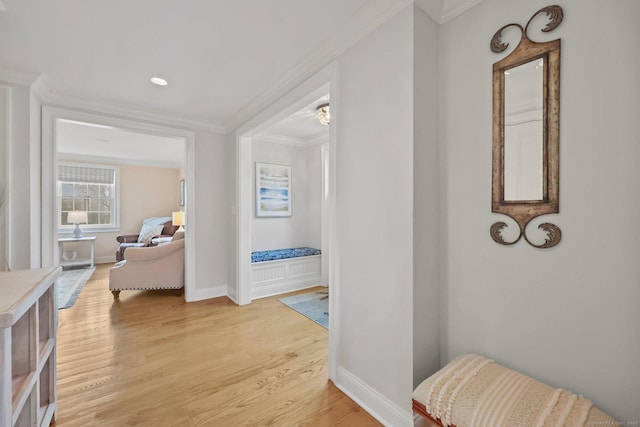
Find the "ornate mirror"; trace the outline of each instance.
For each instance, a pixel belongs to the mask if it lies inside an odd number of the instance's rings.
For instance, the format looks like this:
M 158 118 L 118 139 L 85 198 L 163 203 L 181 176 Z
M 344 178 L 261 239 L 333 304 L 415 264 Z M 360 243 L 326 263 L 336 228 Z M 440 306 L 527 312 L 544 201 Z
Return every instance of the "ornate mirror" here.
M 539 43 L 533 41 L 528 37 L 529 25 L 546 16 L 546 24 L 540 31 L 551 32 L 563 21 L 563 9 L 559 6 L 548 6 L 535 13 L 527 23 L 524 29 L 517 23 L 508 24 L 498 30 L 493 37 L 490 45 L 493 52 L 500 53 L 506 50 L 509 44 L 502 41 L 503 31 L 511 27 L 519 30 L 521 36 L 517 47 L 506 57 L 493 65 L 493 154 L 492 187 L 492 212 L 504 214 L 512 218 L 519 226 L 519 235 L 515 240 L 507 241 L 502 237 L 502 230 L 508 225 L 502 221 L 494 223 L 490 230 L 491 237 L 499 244 L 513 245 L 523 237 L 531 245 L 540 248 L 548 248 L 557 245 L 561 238 L 561 231 L 555 224 L 543 223 L 538 226 L 546 235 L 544 244 L 535 244 L 527 237 L 526 229 L 531 220 L 541 215 L 559 212 L 559 107 L 560 85 L 560 39 Z

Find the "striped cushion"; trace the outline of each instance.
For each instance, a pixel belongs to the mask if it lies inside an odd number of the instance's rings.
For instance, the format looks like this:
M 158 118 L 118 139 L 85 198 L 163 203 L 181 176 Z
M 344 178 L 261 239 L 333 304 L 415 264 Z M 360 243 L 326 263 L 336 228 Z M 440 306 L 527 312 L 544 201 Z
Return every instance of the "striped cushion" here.
M 504 367 L 486 358 L 473 354 L 458 357 L 419 385 L 413 393 L 413 399 L 425 406 L 426 412 L 446 426 L 453 425 L 457 427 L 478 426 L 532 426 L 541 427 L 554 426 L 619 425 L 616 421 L 595 407 L 589 400 L 562 389 L 556 389 L 518 372 Z

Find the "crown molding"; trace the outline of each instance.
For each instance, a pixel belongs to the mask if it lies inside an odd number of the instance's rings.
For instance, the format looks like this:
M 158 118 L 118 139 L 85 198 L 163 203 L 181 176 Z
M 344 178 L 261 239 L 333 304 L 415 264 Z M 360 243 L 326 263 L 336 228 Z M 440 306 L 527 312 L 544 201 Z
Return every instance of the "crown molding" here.
M 460 15 L 479 3 L 484 0 L 471 0 L 455 1 L 451 3 L 445 0 L 445 6 L 443 9 L 441 19 L 439 23 L 443 24 Z
M 340 30 L 332 34 L 316 49 L 273 83 L 266 91 L 256 97 L 242 108 L 229 120 L 223 126 L 230 132 L 239 128 L 253 117 L 269 106 L 272 102 L 299 85 L 320 70 L 328 65 L 344 52 L 410 4 L 414 0 L 370 0 L 356 12 L 348 23 Z
M 317 135 L 307 140 L 307 147 L 312 147 L 330 142 L 330 135 L 327 131 Z
M 42 74 L 35 79 L 36 80 L 32 83 L 31 88 L 32 92 L 43 102 L 48 97 L 51 92 L 51 88 L 47 79 L 46 75 Z
M 154 122 L 182 128 L 203 130 L 226 135 L 226 129 L 221 125 L 202 120 L 185 117 L 181 117 L 169 112 L 151 110 L 146 108 L 116 103 L 61 93 L 54 90 L 45 74 L 41 74 L 0 68 L 0 81 L 5 81 L 12 84 L 30 86 L 33 92 L 45 105 L 62 107 L 79 110 L 86 110 L 110 115 L 126 117 L 133 120 Z
M 52 106 L 66 107 L 72 109 L 87 110 L 104 114 L 125 117 L 132 120 L 153 122 L 171 126 L 189 129 L 196 129 L 208 131 L 215 133 L 226 134 L 226 130 L 220 125 L 187 117 L 180 117 L 168 112 L 152 110 L 140 107 L 98 100 L 88 99 L 84 97 L 58 93 L 55 91 L 49 91 L 48 95 L 43 99 L 43 103 Z
M 418 6 L 430 17 L 439 24 L 443 24 L 460 15 L 469 9 L 482 1 L 483 0 L 414 0 L 414 3 Z
M 256 141 L 266 142 L 297 147 L 300 148 L 310 148 L 324 143 L 328 143 L 330 139 L 328 132 L 323 132 L 306 139 L 288 136 L 269 133 L 261 133 L 253 137 Z
M 278 144 L 292 146 L 302 148 L 307 148 L 307 141 L 303 139 L 289 136 L 275 134 L 269 133 L 261 133 L 254 136 L 253 139 L 258 141 Z
M 441 20 L 443 4 L 443 0 L 414 0 L 414 4 L 417 6 L 433 20 L 437 23 L 442 24 Z
M 39 74 L 25 71 L 20 71 L 9 69 L 4 68 L 0 68 L 0 80 L 13 84 L 28 86 L 32 85 L 36 81 L 40 75 Z

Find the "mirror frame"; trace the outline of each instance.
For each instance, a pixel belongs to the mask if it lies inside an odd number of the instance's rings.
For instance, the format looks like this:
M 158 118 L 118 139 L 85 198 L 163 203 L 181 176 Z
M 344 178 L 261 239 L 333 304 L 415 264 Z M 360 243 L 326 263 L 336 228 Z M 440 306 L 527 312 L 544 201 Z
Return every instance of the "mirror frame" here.
M 561 231 L 556 225 L 549 223 L 540 224 L 538 228 L 546 233 L 545 242 L 539 245 L 531 242 L 524 231 L 531 220 L 541 215 L 559 212 L 559 113 L 560 91 L 560 57 L 561 39 L 539 43 L 529 40 L 527 33 L 532 20 L 544 12 L 550 20 L 541 31 L 549 32 L 556 28 L 563 20 L 563 9 L 556 5 L 542 8 L 530 18 L 524 29 L 518 24 L 513 23 L 504 26 L 497 31 L 491 41 L 491 50 L 497 54 L 506 50 L 509 44 L 502 42 L 502 31 L 512 26 L 521 30 L 521 39 L 513 52 L 503 59 L 493 64 L 493 117 L 492 170 L 492 212 L 507 215 L 517 223 L 520 229 L 520 235 L 513 242 L 504 241 L 500 231 L 508 225 L 503 222 L 496 222 L 491 226 L 490 233 L 493 240 L 502 245 L 513 245 L 523 237 L 531 245 L 538 248 L 548 248 L 557 245 L 561 238 Z M 543 156 L 543 196 L 541 200 L 505 200 L 504 185 L 504 154 L 505 142 L 504 138 L 505 108 L 505 71 L 543 57 L 543 139 L 542 144 Z

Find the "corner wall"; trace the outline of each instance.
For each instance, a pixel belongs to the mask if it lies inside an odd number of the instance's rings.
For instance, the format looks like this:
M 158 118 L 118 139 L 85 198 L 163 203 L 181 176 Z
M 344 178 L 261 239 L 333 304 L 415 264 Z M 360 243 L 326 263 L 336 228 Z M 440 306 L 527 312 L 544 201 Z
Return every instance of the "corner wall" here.
M 640 80 L 636 77 L 640 64 L 640 26 L 640 1 L 621 0 L 606 8 L 601 1 L 562 2 L 566 19 L 549 37 L 562 39 L 560 139 L 560 214 L 542 217 L 528 228 L 534 231 L 538 223 L 550 220 L 562 228 L 563 241 L 554 249 L 538 250 L 522 242 L 512 247 L 499 246 L 489 237 L 489 226 L 505 217 L 491 213 L 491 180 L 492 64 L 503 57 L 489 51 L 489 41 L 497 29 L 510 22 L 525 23 L 539 9 L 549 4 L 545 1 L 517 2 L 506 0 L 486 0 L 440 28 L 441 146 L 445 149 L 446 235 L 447 282 L 443 290 L 442 362 L 446 362 L 464 352 L 478 352 L 550 384 L 579 392 L 620 421 L 640 420 L 640 310 L 637 305 L 640 300 L 640 228 L 636 219 L 640 216 L 640 141 Z
M 439 145 L 438 134 L 438 25 L 427 16 L 422 9 L 416 7 L 414 14 L 414 92 L 413 115 L 414 126 L 413 187 L 413 201 L 414 205 L 413 220 L 414 231 L 413 252 L 414 259 L 413 266 L 413 388 L 440 368 L 440 315 L 439 298 L 441 259 L 440 223 L 441 219 L 439 212 L 441 206 Z
M 387 425 L 408 425 L 411 421 L 412 355 L 413 238 L 413 119 L 413 6 L 409 6 L 385 23 L 338 58 L 339 79 L 337 100 L 339 114 L 335 120 L 337 143 L 334 158 L 336 162 L 337 250 L 340 258 L 338 267 L 339 317 L 340 321 L 337 360 L 338 372 L 337 385 Z

